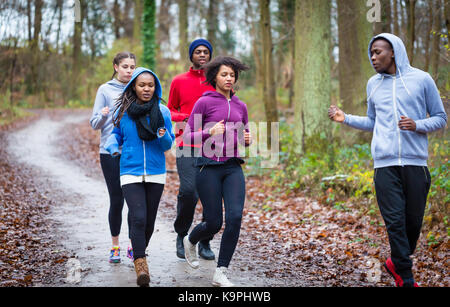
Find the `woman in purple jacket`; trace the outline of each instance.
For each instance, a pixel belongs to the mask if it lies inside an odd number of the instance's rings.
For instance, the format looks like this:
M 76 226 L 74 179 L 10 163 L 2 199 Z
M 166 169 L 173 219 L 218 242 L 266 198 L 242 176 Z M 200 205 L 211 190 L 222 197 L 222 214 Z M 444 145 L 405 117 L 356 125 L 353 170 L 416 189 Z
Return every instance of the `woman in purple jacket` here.
M 183 240 L 186 259 L 189 265 L 194 268 L 198 268 L 199 264 L 196 251 L 196 244 L 200 241 L 210 237 L 219 232 L 223 223 L 222 200 L 225 208 L 225 227 L 221 241 L 217 267 L 211 283 L 215 286 L 234 286 L 225 275 L 238 241 L 245 198 L 245 180 L 241 166 L 244 161 L 239 154 L 238 145 L 250 146 L 251 136 L 248 130 L 248 116 L 246 104 L 239 100 L 233 91 L 233 87 L 238 79 L 239 72 L 250 68 L 232 57 L 218 57 L 205 66 L 206 82 L 212 85 L 217 91 L 208 91 L 197 101 L 189 118 L 184 137 L 184 143 L 202 144 L 202 156 L 197 159 L 196 166 L 201 169 L 196 178 L 196 187 L 203 207 L 204 221 L 196 226 Z

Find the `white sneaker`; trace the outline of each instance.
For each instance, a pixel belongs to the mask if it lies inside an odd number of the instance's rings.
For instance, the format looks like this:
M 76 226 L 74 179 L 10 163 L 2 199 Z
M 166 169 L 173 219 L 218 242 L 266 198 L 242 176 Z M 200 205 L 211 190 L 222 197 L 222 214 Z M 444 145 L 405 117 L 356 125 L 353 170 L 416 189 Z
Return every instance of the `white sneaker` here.
M 228 269 L 225 267 L 217 267 L 213 277 L 212 285 L 218 287 L 233 287 L 234 285 L 235 284 L 231 283 L 225 275 Z
M 192 268 L 197 269 L 199 266 L 199 262 L 197 257 L 196 246 L 191 243 L 188 238 L 187 234 L 183 239 L 183 243 L 185 251 L 185 258 L 187 262 Z

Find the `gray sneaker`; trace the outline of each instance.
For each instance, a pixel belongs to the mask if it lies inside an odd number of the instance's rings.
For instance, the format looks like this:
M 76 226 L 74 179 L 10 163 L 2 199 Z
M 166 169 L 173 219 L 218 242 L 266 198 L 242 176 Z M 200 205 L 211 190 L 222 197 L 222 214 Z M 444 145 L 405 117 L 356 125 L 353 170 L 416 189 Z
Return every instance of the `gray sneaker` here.
M 228 271 L 229 270 L 225 267 L 217 267 L 213 277 L 212 285 L 216 287 L 233 287 L 234 285 L 233 283 L 229 281 L 226 275 Z
M 189 240 L 188 235 L 183 238 L 183 242 L 185 251 L 185 258 L 187 262 L 192 268 L 197 269 L 199 266 L 199 262 L 197 256 L 196 249 L 196 245 L 192 244 Z

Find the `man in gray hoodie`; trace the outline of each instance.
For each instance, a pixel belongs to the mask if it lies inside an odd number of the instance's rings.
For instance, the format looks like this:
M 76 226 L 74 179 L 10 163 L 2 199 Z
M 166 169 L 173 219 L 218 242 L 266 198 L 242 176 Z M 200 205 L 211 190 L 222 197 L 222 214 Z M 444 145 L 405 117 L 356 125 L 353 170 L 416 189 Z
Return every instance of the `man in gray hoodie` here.
M 420 233 L 427 197 L 431 183 L 430 174 L 427 167 L 428 149 L 427 133 L 446 127 L 447 116 L 437 88 L 434 81 L 429 74 L 411 66 L 403 42 L 397 36 L 387 33 L 374 36 L 369 45 L 369 58 L 377 74 L 367 82 L 367 116 L 358 116 L 347 114 L 334 105 L 329 108 L 328 114 L 330 119 L 360 130 L 373 131 L 371 150 L 375 168 L 374 179 L 378 205 L 386 226 L 392 255 L 384 264 L 385 268 L 394 278 L 397 286 L 402 287 L 418 286 L 413 277 L 411 256 L 414 252 Z

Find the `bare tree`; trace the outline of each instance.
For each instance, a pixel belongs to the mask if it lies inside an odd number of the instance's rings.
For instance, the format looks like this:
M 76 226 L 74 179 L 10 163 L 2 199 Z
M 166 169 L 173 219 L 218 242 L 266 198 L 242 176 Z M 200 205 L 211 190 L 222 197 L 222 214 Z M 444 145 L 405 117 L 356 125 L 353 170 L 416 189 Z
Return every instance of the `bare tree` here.
M 441 21 L 442 23 L 441 14 L 441 0 L 432 0 L 434 9 L 433 33 L 432 43 L 431 64 L 431 71 L 434 79 L 438 79 L 438 72 L 440 56 L 440 39 Z
M 209 3 L 207 15 L 207 38 L 210 43 L 214 46 L 217 46 L 216 42 L 218 27 L 218 7 L 219 1 L 217 0 L 209 0 Z
M 189 66 L 188 57 L 189 59 L 188 50 L 188 0 L 178 0 L 179 14 L 178 13 L 179 21 L 179 45 L 180 59 L 184 65 L 185 70 Z
M 272 53 L 273 49 L 272 40 L 270 16 L 270 0 L 259 0 L 260 8 L 260 24 L 262 36 L 263 80 L 263 103 L 265 107 L 266 120 L 268 123 L 268 132 L 269 140 L 268 144 L 271 144 L 271 122 L 278 122 L 278 112 L 277 107 L 275 75 L 273 67 L 273 62 Z
M 317 140 L 321 138 L 326 139 L 326 134 L 331 132 L 331 127 L 329 119 L 327 117 L 327 110 L 331 100 L 330 46 L 331 26 L 331 15 L 330 17 L 331 5 L 329 0 L 303 0 L 301 1 L 296 1 L 295 34 L 296 43 L 295 50 L 296 54 L 295 59 L 295 124 L 294 135 L 297 141 L 296 153 L 304 153 L 307 149 L 307 145 L 309 141 L 313 139 Z
M 350 110 L 355 109 L 356 107 L 365 105 L 366 91 L 366 84 L 373 71 L 367 57 L 367 45 L 372 35 L 372 25 L 366 20 L 364 12 L 366 11 L 365 3 L 358 0 L 337 0 L 338 8 L 339 52 L 339 78 L 340 98 L 345 109 Z
M 405 0 L 406 4 L 407 14 L 407 37 L 406 42 L 407 40 L 407 45 L 406 47 L 409 59 L 411 63 L 412 64 L 414 60 L 414 46 L 416 35 L 415 25 L 416 5 L 417 1 L 415 0 Z

